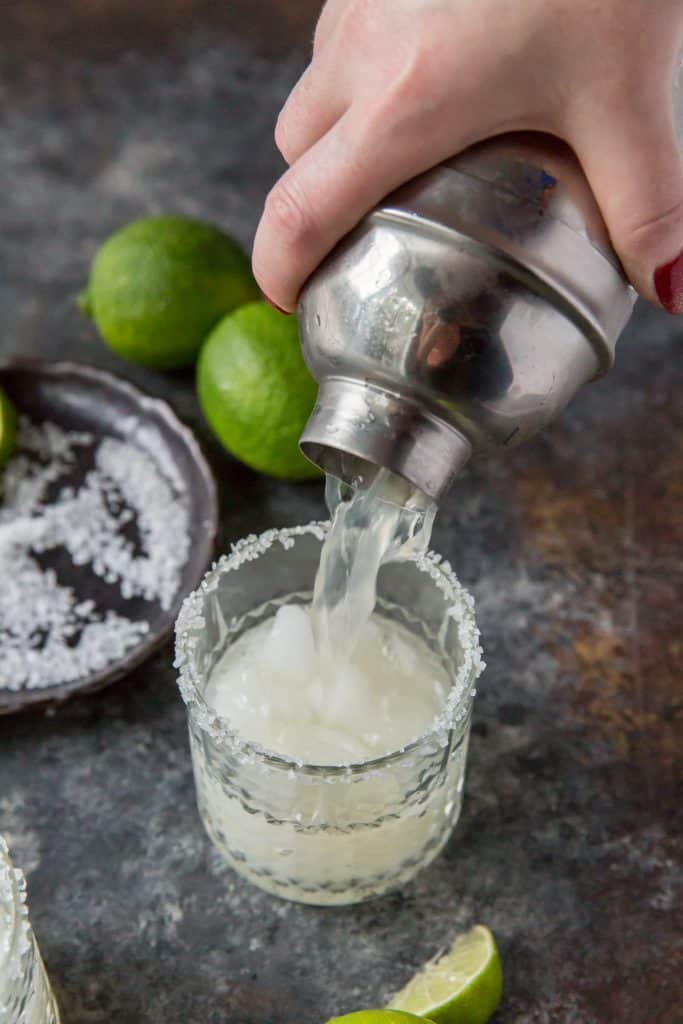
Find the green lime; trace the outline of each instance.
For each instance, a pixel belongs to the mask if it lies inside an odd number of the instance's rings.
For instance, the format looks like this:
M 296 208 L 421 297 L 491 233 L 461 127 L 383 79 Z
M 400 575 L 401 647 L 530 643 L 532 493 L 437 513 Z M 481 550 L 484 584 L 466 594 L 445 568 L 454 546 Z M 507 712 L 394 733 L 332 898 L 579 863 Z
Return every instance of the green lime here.
M 429 964 L 412 979 L 390 1002 L 390 1007 L 407 1011 L 428 1018 L 436 1024 L 485 1024 L 497 1008 L 502 994 L 503 977 L 500 957 L 492 934 L 486 927 L 479 925 L 457 939 L 449 951 L 441 958 Z
M 103 338 L 118 355 L 141 365 L 158 369 L 171 369 L 193 364 L 205 336 L 223 315 L 259 296 L 247 257 L 235 241 L 216 228 L 201 222 L 176 216 L 163 216 L 139 220 L 125 226 L 107 239 L 94 257 L 87 288 L 79 299 L 80 309 L 94 320 Z
M 296 317 L 284 316 L 262 301 L 244 306 L 224 318 L 212 331 L 201 350 L 197 371 L 198 397 L 205 416 L 213 431 L 225 447 L 243 462 L 255 469 L 281 479 L 302 479 L 316 476 L 319 472 L 298 450 L 298 440 L 315 402 L 316 385 L 305 364 L 300 349 Z
M 414 1014 L 398 1010 L 388 1009 L 368 1009 L 350 1013 L 346 1015 L 330 1019 L 329 1024 L 412 1024 L 424 1024 L 424 1020 Z
M 16 412 L 14 407 L 5 393 L 0 388 L 0 469 L 4 467 L 14 451 L 16 440 Z

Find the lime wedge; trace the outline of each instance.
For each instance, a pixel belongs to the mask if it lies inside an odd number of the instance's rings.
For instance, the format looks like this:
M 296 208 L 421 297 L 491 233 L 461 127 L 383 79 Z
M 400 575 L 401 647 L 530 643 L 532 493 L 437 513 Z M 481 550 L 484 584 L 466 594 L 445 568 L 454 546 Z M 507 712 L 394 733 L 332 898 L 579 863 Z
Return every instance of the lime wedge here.
M 424 1024 L 423 1020 L 411 1013 L 389 1009 L 367 1009 L 350 1013 L 330 1020 L 327 1024 Z
M 12 404 L 4 392 L 0 388 L 0 469 L 2 469 L 14 451 L 16 430 L 16 413 Z
M 442 957 L 426 965 L 390 1002 L 390 1007 L 428 1018 L 436 1024 L 485 1024 L 494 1012 L 501 998 L 503 979 L 501 961 L 493 936 L 486 927 L 479 925 L 457 939 L 449 951 Z

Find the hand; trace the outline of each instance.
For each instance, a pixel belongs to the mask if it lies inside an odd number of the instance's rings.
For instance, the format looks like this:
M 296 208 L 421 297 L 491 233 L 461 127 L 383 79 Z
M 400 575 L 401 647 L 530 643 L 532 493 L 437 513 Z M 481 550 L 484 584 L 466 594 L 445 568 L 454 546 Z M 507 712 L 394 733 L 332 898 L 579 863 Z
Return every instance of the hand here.
M 676 136 L 672 98 L 674 68 L 683 39 L 683 2 L 677 0 L 422 0 L 329 0 L 322 12 L 315 35 L 312 61 L 286 102 L 276 126 L 276 143 L 290 167 L 268 195 L 254 245 L 253 268 L 263 292 L 283 310 L 294 310 L 301 285 L 331 248 L 385 195 L 410 178 L 484 138 L 512 130 L 543 130 L 566 140 L 581 160 L 626 271 L 640 294 L 674 312 L 683 312 L 683 164 Z

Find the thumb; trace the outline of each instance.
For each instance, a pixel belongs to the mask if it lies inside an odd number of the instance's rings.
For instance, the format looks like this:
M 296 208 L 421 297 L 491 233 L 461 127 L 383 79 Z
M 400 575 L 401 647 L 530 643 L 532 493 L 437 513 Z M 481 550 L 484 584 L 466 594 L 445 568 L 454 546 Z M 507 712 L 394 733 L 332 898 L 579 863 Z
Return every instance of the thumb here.
M 612 242 L 633 285 L 644 298 L 659 304 L 670 313 L 683 313 L 683 162 L 677 138 L 670 87 L 651 96 L 629 97 L 628 106 L 615 118 L 612 111 L 608 124 L 604 117 L 595 117 L 577 133 L 573 143 L 606 222 Z

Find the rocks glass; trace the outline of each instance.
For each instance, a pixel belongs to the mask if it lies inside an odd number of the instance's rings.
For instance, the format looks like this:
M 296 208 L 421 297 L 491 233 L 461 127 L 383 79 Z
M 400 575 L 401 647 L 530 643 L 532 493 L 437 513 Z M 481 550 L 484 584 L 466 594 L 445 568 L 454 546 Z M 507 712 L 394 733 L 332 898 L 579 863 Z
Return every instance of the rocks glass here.
M 430 553 L 424 558 L 387 564 L 379 571 L 377 614 L 393 619 L 422 639 L 439 657 L 452 683 L 444 710 L 425 733 L 403 749 L 364 763 L 345 765 L 305 765 L 262 748 L 237 733 L 209 707 L 204 696 L 211 671 L 227 647 L 251 627 L 274 614 L 281 603 L 309 603 L 326 525 L 314 523 L 243 539 L 208 572 L 200 587 L 186 599 L 176 626 L 176 665 L 180 671 L 179 686 L 188 710 L 190 740 L 199 811 L 208 834 L 222 855 L 239 873 L 262 888 L 281 897 L 312 904 L 347 904 L 375 896 L 407 881 L 436 856 L 447 841 L 460 813 L 474 684 L 483 667 L 472 599 L 457 581 L 449 566 Z

